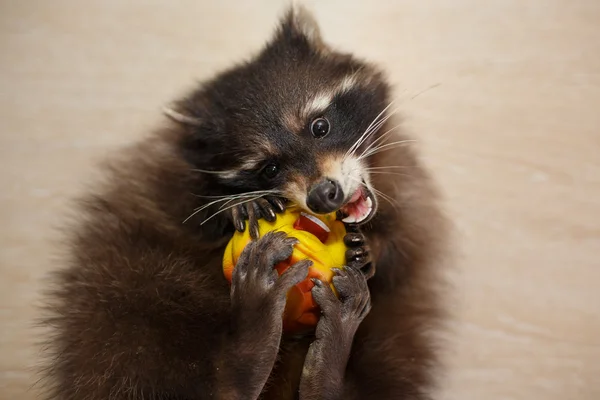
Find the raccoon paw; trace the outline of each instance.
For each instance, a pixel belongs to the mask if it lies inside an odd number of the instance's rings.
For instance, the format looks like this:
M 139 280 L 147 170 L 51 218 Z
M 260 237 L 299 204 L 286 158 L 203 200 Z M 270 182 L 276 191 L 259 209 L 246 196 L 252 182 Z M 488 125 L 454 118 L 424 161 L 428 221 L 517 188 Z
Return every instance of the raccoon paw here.
M 357 270 L 349 268 L 340 269 L 334 268 L 333 284 L 340 297 L 336 297 L 329 285 L 317 279 L 312 279 L 314 286 L 311 292 L 316 302 L 321 309 L 323 317 L 319 321 L 316 332 L 317 339 L 346 339 L 346 345 L 351 346 L 354 335 L 359 325 L 371 309 L 371 301 L 369 289 L 365 277 Z
M 244 313 L 244 316 L 237 316 L 251 324 L 259 324 L 266 321 L 260 319 L 260 315 L 265 317 L 265 310 L 273 311 L 273 320 L 281 324 L 281 314 L 285 306 L 286 294 L 290 288 L 305 279 L 312 261 L 308 260 L 299 261 L 293 265 L 280 276 L 275 269 L 275 266 L 282 261 L 287 259 L 291 256 L 294 246 L 299 242 L 297 238 L 289 237 L 283 232 L 269 232 L 258 240 L 248 244 L 241 254 L 233 271 L 231 292 L 233 309 Z M 241 331 L 246 333 L 257 332 L 261 330 L 247 329 Z M 270 303 L 267 308 L 265 302 Z
M 346 257 L 346 265 L 351 268 L 361 271 L 366 278 L 369 279 L 375 274 L 375 265 L 373 260 L 371 259 L 369 246 L 367 245 L 365 236 L 356 227 L 348 227 L 346 236 L 344 238 L 344 242 L 348 248 L 345 255 Z
M 311 279 L 314 285 L 311 291 L 314 300 L 321 310 L 321 314 L 315 332 L 315 339 L 310 345 L 304 363 L 303 372 L 300 383 L 300 398 L 318 398 L 339 399 L 343 398 L 345 373 L 356 331 L 361 323 L 371 310 L 371 301 L 369 289 L 365 278 L 358 270 L 350 268 L 334 269 L 333 285 L 340 296 L 335 295 L 329 284 L 315 278 Z
M 285 202 L 282 198 L 271 196 L 265 196 L 265 197 L 239 204 L 231 209 L 231 215 L 234 226 L 237 231 L 241 232 L 245 231 L 246 221 L 248 221 L 251 239 L 256 240 L 259 236 L 258 221 L 262 218 L 270 222 L 274 221 L 276 218 L 276 214 L 285 211 L 286 206 Z

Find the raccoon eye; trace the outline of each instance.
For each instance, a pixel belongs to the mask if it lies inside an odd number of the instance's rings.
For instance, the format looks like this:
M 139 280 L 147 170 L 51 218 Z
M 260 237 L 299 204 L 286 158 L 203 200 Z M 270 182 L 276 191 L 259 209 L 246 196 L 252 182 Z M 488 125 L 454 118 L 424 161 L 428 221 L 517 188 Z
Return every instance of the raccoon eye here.
M 312 122 L 310 127 L 312 135 L 317 138 L 319 138 L 323 137 L 329 133 L 330 129 L 330 125 L 329 121 L 325 118 L 317 118 Z
M 267 178 L 271 179 L 277 176 L 280 171 L 279 166 L 276 164 L 269 164 L 263 169 L 263 173 Z

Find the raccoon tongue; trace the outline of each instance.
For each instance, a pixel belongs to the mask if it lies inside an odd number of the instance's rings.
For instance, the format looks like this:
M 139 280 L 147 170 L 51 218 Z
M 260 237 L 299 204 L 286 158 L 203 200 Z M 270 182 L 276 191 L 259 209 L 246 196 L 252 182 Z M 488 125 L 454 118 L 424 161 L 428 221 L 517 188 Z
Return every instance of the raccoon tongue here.
M 363 195 L 363 191 L 362 188 L 358 188 L 360 189 L 357 189 L 351 198 L 350 197 L 349 203 L 354 203 L 359 200 L 362 196 Z

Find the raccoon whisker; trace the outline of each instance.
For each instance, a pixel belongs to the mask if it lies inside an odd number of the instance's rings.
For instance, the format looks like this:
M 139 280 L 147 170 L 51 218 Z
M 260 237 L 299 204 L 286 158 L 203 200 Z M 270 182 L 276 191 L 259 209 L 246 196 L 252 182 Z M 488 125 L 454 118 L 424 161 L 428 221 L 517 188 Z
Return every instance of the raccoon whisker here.
M 171 108 L 167 107 L 163 107 L 163 112 L 167 117 L 176 122 L 186 125 L 197 126 L 202 126 L 202 120 L 189 116 L 187 116 Z
M 240 194 L 225 196 L 213 196 L 216 197 L 220 197 L 219 199 L 212 201 L 197 208 L 193 210 L 194 212 L 181 223 L 185 223 L 195 215 L 211 206 L 220 202 L 226 202 L 226 204 L 237 199 L 258 196 L 252 199 L 259 198 L 267 194 L 279 194 L 282 192 L 275 190 L 264 190 L 260 191 L 247 192 Z M 199 197 L 213 197 L 211 196 L 200 196 L 196 195 Z M 221 208 L 225 205 L 223 205 L 219 208 Z
M 381 148 L 385 148 L 389 146 L 403 145 L 409 143 L 415 143 L 418 141 L 414 139 L 403 139 L 396 141 L 387 143 L 383 143 L 379 146 L 377 146 L 369 151 L 376 151 Z
M 200 195 L 192 193 L 195 197 L 210 199 L 220 199 L 227 198 L 230 196 L 228 195 Z
M 361 155 L 361 157 L 357 158 L 360 160 L 371 156 L 380 152 L 390 150 L 394 148 L 400 147 L 408 143 L 415 142 L 417 141 L 410 139 L 412 140 L 403 140 L 395 142 L 388 143 L 377 147 L 369 151 L 365 154 Z
M 379 193 L 379 195 L 387 201 L 394 209 L 398 209 L 399 207 L 397 202 L 389 197 L 390 196 L 385 195 L 385 197 L 383 193 Z
M 394 103 L 393 101 L 381 111 L 369 125 L 364 132 L 358 139 L 350 148 L 346 153 L 344 158 L 346 158 L 356 150 L 367 136 L 370 132 L 373 127 L 377 124 L 379 120 L 384 114 Z
M 376 139 L 362 152 L 361 156 L 365 154 L 368 151 L 379 145 L 383 142 L 385 138 L 392 134 L 392 132 L 402 126 L 402 124 L 398 124 L 387 131 L 381 135 Z
M 182 223 L 183 224 L 184 224 L 190 219 L 202 211 L 215 204 L 220 202 L 227 201 L 228 201 L 228 198 L 223 198 L 211 202 L 195 209 Z
M 369 188 L 372 190 L 381 197 L 390 203 L 391 206 L 395 208 L 398 208 L 399 205 L 398 205 L 397 201 L 388 195 L 377 189 L 372 187 L 373 188 Z
M 412 96 L 411 96 L 410 100 L 412 100 L 421 95 L 429 91 L 430 90 L 435 88 L 441 85 L 441 81 L 437 83 L 432 85 L 418 92 Z
M 278 191 L 264 191 L 266 192 L 261 194 L 258 192 L 250 192 L 249 194 L 241 195 L 234 197 L 231 198 L 219 207 L 220 210 L 228 204 L 237 199 L 243 198 L 252 197 L 259 194 L 261 195 L 261 197 L 266 194 L 278 194 L 282 192 Z
M 232 173 L 237 171 L 233 170 L 213 170 L 195 169 L 190 169 L 190 171 L 197 172 L 199 172 L 209 174 L 227 174 Z
M 358 183 L 360 187 L 361 186 L 365 186 L 365 184 L 362 179 L 357 178 L 352 176 L 348 176 L 349 179 L 354 181 Z
M 279 190 L 260 190 L 258 191 L 254 191 L 228 195 L 202 195 L 194 194 L 195 197 L 205 198 L 226 199 L 230 198 L 233 196 L 240 196 L 256 194 L 260 193 L 271 194 L 279 194 L 283 193 Z
M 388 166 L 372 167 L 368 167 L 363 169 L 369 171 L 377 170 L 396 169 L 415 168 L 417 168 L 417 166 L 412 166 L 406 165 L 408 166 Z
M 237 199 L 229 199 L 219 206 L 219 209 L 221 209 L 229 204 L 233 201 Z M 243 196 L 242 198 L 244 198 Z
M 227 200 L 228 199 L 219 199 L 197 208 L 185 219 L 182 222 L 182 224 L 184 224 L 190 219 L 199 213 L 203 210 L 212 205 L 219 202 Z
M 397 202 L 392 198 L 388 195 L 377 189 L 373 187 L 368 187 L 369 190 L 371 190 L 384 199 L 389 202 L 392 207 L 397 208 L 398 206 Z M 349 179 L 353 180 L 360 184 L 361 186 L 365 186 L 365 183 L 361 180 L 353 177 L 349 177 Z
M 384 124 L 398 111 L 398 108 L 396 108 L 383 118 L 374 126 L 371 129 L 367 136 L 363 138 L 358 145 L 353 151 L 352 153 L 353 155 L 364 142 L 365 142 L 372 136 L 379 131 Z
M 393 102 L 384 110 L 387 114 L 382 115 L 378 121 L 371 127 L 371 133 L 375 130 L 380 128 L 385 122 L 399 111 L 400 107 L 400 106 L 396 107 L 391 110 L 388 110 L 390 105 L 394 104 Z
M 208 203 L 195 209 L 194 211 L 200 211 L 209 207 L 214 204 L 224 201 L 226 202 L 225 204 L 237 199 L 251 197 L 258 195 L 262 196 L 268 194 L 272 194 L 279 193 L 279 191 L 255 191 L 241 194 L 226 196 Z
M 395 102 L 396 101 L 392 100 L 376 117 L 367 128 L 366 131 L 370 131 L 369 130 L 373 125 L 377 123 L 377 122 L 385 113 Z
M 367 140 L 381 128 L 390 117 L 396 113 L 398 109 L 394 109 L 393 111 L 366 130 L 364 134 L 359 138 L 347 153 L 346 157 L 355 154 L 362 144 Z
M 202 221 L 200 225 L 206 224 L 205 223 L 217 215 L 221 213 L 237 206 L 260 198 L 263 195 L 259 195 L 244 201 L 241 201 L 231 205 L 216 212 L 209 217 Z
M 386 171 L 370 171 L 370 174 L 376 174 L 389 175 L 393 175 L 406 177 L 410 177 L 412 175 L 398 172 Z
M 360 147 L 363 143 L 364 143 L 371 137 L 378 132 L 381 127 L 396 113 L 398 109 L 394 109 L 393 111 L 389 113 L 386 117 L 379 121 L 371 130 L 368 135 L 361 140 L 357 147 L 349 154 L 353 155 L 357 153 L 356 152 Z
M 399 141 L 401 142 L 395 142 L 386 144 L 375 148 L 362 155 L 358 158 L 358 160 L 362 160 L 366 158 L 370 157 L 381 152 L 386 151 L 400 147 L 402 147 L 408 142 L 404 141 Z

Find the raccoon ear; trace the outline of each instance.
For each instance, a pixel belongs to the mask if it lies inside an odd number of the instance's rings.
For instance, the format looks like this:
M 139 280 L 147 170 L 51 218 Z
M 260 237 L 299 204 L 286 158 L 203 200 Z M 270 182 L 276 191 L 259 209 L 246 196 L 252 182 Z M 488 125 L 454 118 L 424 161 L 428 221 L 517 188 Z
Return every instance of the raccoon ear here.
M 298 4 L 293 4 L 285 14 L 281 21 L 272 45 L 284 45 L 298 47 L 307 46 L 311 49 L 320 52 L 327 51 L 327 47 L 322 39 L 319 26 L 316 20 L 310 11 L 303 6 Z

